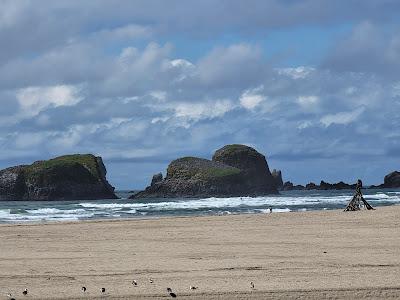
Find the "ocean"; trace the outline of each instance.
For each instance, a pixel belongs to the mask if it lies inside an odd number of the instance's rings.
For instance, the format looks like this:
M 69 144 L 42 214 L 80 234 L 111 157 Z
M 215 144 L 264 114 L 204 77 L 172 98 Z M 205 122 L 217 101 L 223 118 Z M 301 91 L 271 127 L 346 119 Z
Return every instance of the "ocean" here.
M 135 200 L 127 199 L 130 194 L 126 191 L 118 191 L 117 195 L 122 199 L 101 200 L 49 201 L 0 201 L 0 223 L 48 222 L 53 221 L 69 221 L 103 219 L 138 218 L 150 218 L 178 216 L 192 216 L 238 214 L 269 213 L 270 206 L 273 213 L 281 213 L 297 211 L 344 209 L 346 205 L 353 195 L 354 191 L 350 190 L 342 190 L 340 191 L 284 191 L 277 195 L 258 197 L 207 198 L 201 199 L 180 198 L 168 199 L 145 199 Z M 365 199 L 374 207 L 400 204 L 400 189 L 371 189 L 363 191 Z

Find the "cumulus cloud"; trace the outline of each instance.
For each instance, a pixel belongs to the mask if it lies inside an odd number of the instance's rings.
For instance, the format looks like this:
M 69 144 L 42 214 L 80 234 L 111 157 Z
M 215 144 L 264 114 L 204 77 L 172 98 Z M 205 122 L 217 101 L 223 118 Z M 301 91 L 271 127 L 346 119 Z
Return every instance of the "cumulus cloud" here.
M 44 87 L 29 87 L 17 90 L 16 93 L 16 98 L 21 108 L 21 115 L 24 117 L 31 117 L 36 115 L 44 109 L 50 106 L 56 107 L 61 106 L 69 106 L 77 104 L 83 98 L 79 95 L 80 91 L 79 87 L 64 85 L 56 85 L 58 86 Z
M 111 182 L 123 188 L 143 187 L 154 172 L 163 171 L 170 159 L 185 155 L 209 157 L 214 150 L 227 143 L 246 143 L 266 154 L 271 167 L 283 169 L 285 178 L 297 181 L 351 179 L 362 175 L 374 183 L 379 182 L 389 164 L 388 160 L 399 147 L 398 141 L 400 103 L 399 62 L 399 33 L 389 25 L 399 7 L 398 1 L 324 1 L 274 1 L 228 1 L 217 4 L 213 1 L 187 1 L 178 3 L 162 1 L 115 1 L 85 2 L 44 0 L 40 6 L 30 1 L 2 1 L 0 12 L 0 37 L 4 46 L 0 50 L 0 160 L 5 168 L 11 162 L 27 162 L 69 152 L 92 152 L 105 157 Z M 307 64 L 277 60 L 269 51 L 274 45 L 265 45 L 269 32 L 307 26 L 326 28 L 347 22 L 355 25 L 350 32 L 344 32 L 326 48 L 327 54 L 322 63 Z M 359 162 L 351 169 L 344 168 L 356 158 L 364 157 L 377 163 L 367 168 Z
M 266 98 L 266 97 L 260 93 L 263 91 L 264 87 L 262 85 L 256 88 L 247 90 L 241 95 L 240 100 L 241 105 L 245 108 L 251 110 L 255 108 L 262 102 L 267 99 Z

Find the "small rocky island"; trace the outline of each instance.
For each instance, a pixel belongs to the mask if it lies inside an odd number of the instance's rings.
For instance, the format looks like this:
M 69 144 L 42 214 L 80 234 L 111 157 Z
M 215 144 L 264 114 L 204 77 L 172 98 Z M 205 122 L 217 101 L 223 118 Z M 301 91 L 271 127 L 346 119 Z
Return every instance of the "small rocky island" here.
M 321 181 L 319 185 L 312 182 L 309 183 L 304 186 L 302 185 L 294 185 L 292 182 L 288 181 L 283 184 L 282 189 L 286 191 L 291 190 L 347 190 L 347 189 L 351 190 L 355 189 L 356 185 L 357 184 L 348 184 L 341 181 L 337 183 L 329 183 L 322 180 Z
M 114 193 L 114 187 L 111 186 L 106 179 L 106 170 L 101 157 L 97 157 L 91 154 L 77 154 L 62 156 L 44 161 L 37 161 L 30 165 L 22 165 L 8 168 L 0 171 L 0 200 L 47 200 L 110 199 L 116 199 L 117 197 Z
M 190 197 L 220 197 L 243 196 L 254 196 L 278 193 L 277 186 L 277 180 L 272 175 L 269 169 L 265 156 L 248 146 L 235 144 L 236 145 L 227 145 L 216 151 L 211 160 L 194 157 L 185 157 L 177 159 L 171 162 L 168 167 L 166 176 L 164 179 L 161 173 L 154 175 L 150 185 L 143 191 L 131 196 L 131 198 L 147 198 L 152 197 L 157 198 Z

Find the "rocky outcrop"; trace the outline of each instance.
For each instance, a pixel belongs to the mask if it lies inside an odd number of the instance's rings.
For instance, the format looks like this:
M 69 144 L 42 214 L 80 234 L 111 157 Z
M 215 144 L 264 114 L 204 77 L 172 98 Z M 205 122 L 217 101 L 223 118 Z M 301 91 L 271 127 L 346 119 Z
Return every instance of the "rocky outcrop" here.
M 282 172 L 279 170 L 273 169 L 272 173 L 271 174 L 274 179 L 275 185 L 278 190 L 282 190 L 283 189 L 283 185 Z
M 254 149 L 250 147 L 242 145 L 228 145 L 215 152 L 212 160 L 194 157 L 186 157 L 175 160 L 170 163 L 167 169 L 167 174 L 165 178 L 161 180 L 152 180 L 152 184 L 143 191 L 132 196 L 132 198 L 165 197 L 211 197 L 246 196 L 263 195 L 273 193 L 277 193 L 274 180 L 269 170 L 265 157 Z
M 101 158 L 90 154 L 82 155 L 81 154 L 63 156 L 45 161 L 38 161 L 30 165 L 24 165 L 8 168 L 0 171 L 0 200 L 62 200 L 85 199 L 115 199 L 114 188 L 110 185 L 106 179 L 106 169 Z
M 385 176 L 384 179 L 383 187 L 386 188 L 399 188 L 400 186 L 400 172 L 396 171 L 394 171 Z
M 304 190 L 305 188 L 304 186 L 300 185 L 294 185 L 292 182 L 288 181 L 283 184 L 282 190 L 286 191 L 295 190 Z
M 337 190 L 350 189 L 354 189 L 356 188 L 356 184 L 348 184 L 341 181 L 340 182 L 331 184 L 323 181 L 321 181 L 319 186 L 318 189 L 321 190 Z
M 151 183 L 151 186 L 155 185 L 157 183 L 161 182 L 163 180 L 163 176 L 162 173 L 158 173 L 158 174 L 153 175 Z
M 312 183 L 307 184 L 305 188 L 307 190 L 337 190 L 350 189 L 354 189 L 356 186 L 356 184 L 352 184 L 352 185 L 342 182 L 344 181 L 339 181 L 341 182 L 330 184 L 332 183 L 328 183 L 322 180 L 318 186 L 317 184 L 310 182 Z
M 289 181 L 286 181 L 283 186 L 283 190 L 287 191 L 290 190 L 336 190 L 349 189 L 353 189 L 357 186 L 354 184 L 350 185 L 341 181 L 340 182 L 331 184 L 324 181 L 321 181 L 319 185 L 316 184 L 312 182 L 308 183 L 306 186 L 298 185 L 293 185 L 293 183 Z

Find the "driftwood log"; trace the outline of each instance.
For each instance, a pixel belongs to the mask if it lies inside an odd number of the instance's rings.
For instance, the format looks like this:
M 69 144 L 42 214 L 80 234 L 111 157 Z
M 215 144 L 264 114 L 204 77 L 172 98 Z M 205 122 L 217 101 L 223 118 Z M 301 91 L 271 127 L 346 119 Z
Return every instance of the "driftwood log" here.
M 355 195 L 353 197 L 351 201 L 349 202 L 344 211 L 356 211 L 364 209 L 371 210 L 375 209 L 363 198 L 362 191 L 361 192 L 362 186 L 362 182 L 363 181 L 359 180 L 357 182 Z

